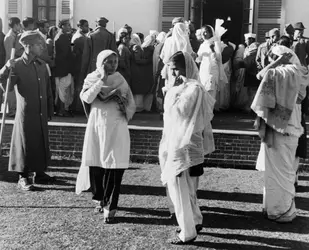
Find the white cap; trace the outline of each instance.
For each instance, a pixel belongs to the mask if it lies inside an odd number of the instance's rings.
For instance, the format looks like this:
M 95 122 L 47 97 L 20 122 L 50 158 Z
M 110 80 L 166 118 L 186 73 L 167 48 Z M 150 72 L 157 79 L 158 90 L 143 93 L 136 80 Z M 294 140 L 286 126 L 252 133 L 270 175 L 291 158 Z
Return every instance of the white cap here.
M 245 39 L 252 38 L 256 39 L 254 38 L 256 38 L 256 34 L 252 33 L 246 33 L 248 34 L 244 34 Z

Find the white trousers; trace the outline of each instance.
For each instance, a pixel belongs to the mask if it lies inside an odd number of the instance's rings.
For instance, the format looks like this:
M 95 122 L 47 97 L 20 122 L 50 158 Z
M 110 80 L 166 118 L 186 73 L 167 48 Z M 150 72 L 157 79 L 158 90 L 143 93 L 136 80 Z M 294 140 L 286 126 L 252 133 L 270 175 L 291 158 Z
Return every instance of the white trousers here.
M 171 199 L 174 206 L 176 218 L 179 226 L 181 230 L 179 237 L 183 242 L 189 241 L 197 236 L 197 234 L 195 226 L 198 224 L 202 224 L 203 217 L 201 212 L 197 203 L 197 197 L 196 193 L 198 186 L 199 177 L 191 177 L 189 174 L 189 170 L 185 170 L 180 177 L 175 177 L 170 179 L 167 184 L 169 194 Z

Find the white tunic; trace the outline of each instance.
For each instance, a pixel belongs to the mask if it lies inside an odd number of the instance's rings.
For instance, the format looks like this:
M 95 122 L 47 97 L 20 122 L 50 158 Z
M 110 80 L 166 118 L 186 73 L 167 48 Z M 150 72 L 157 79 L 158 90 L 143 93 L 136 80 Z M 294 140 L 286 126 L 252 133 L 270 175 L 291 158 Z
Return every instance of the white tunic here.
M 76 188 L 76 193 L 79 194 L 83 191 L 90 188 L 89 167 L 92 166 L 101 167 L 107 169 L 127 169 L 129 166 L 130 142 L 130 137 L 128 127 L 128 122 L 123 113 L 119 109 L 118 104 L 114 101 L 103 102 L 96 98 L 103 85 L 103 81 L 99 81 L 81 95 L 82 100 L 87 103 L 91 104 L 91 109 L 86 129 L 83 148 L 82 159 L 82 163 L 77 177 Z

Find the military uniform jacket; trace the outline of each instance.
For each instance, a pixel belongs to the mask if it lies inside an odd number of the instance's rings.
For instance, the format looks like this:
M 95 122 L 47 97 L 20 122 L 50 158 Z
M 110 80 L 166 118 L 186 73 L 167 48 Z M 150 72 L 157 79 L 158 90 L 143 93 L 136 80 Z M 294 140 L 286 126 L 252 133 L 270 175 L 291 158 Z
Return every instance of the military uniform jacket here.
M 17 107 L 11 142 L 9 165 L 9 171 L 24 172 L 29 171 L 40 172 L 45 171 L 50 158 L 48 134 L 48 118 L 53 114 L 53 103 L 50 82 L 45 62 L 40 59 L 35 59 L 25 53 L 21 57 L 16 60 L 16 64 L 12 71 L 10 88 L 16 90 Z M 0 72 L 0 78 L 5 79 L 8 75 L 8 71 L 4 66 Z

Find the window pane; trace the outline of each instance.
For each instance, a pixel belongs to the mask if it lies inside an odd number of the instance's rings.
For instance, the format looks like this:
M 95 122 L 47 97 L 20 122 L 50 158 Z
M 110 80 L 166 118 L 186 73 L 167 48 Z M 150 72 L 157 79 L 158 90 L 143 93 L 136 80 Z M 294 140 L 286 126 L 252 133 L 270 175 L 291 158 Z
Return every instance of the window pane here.
M 47 19 L 46 11 L 46 7 L 38 7 L 38 20 L 43 19 Z
M 46 6 L 47 4 L 47 0 L 38 0 L 38 5 L 41 6 Z
M 56 0 L 50 0 L 49 5 L 52 6 L 56 6 Z
M 56 8 L 54 7 L 50 7 L 49 12 L 49 18 L 47 19 L 52 20 L 56 20 Z

